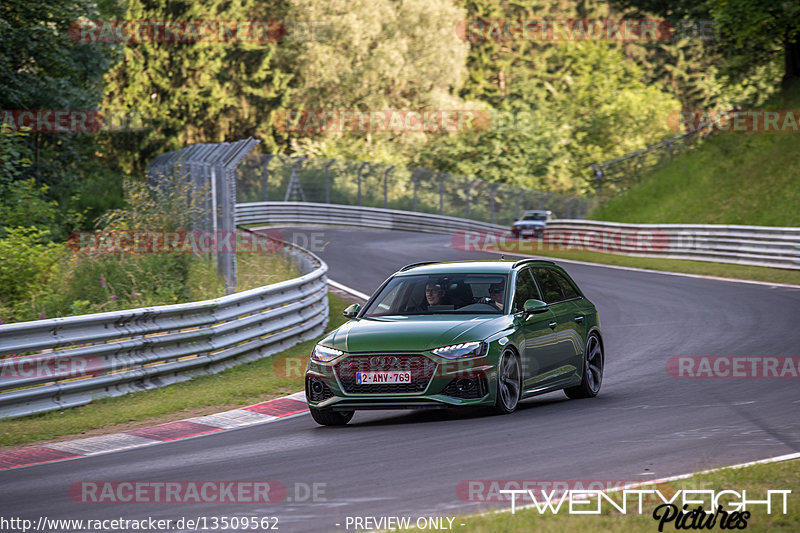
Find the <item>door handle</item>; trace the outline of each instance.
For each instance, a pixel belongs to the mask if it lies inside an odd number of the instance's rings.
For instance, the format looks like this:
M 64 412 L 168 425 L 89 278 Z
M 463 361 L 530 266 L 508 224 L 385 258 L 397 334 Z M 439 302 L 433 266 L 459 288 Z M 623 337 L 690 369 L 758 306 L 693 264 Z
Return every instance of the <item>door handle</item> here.
M 584 316 L 576 316 L 574 320 L 578 323 L 583 322 L 584 318 Z
M 552 329 L 555 329 L 557 325 L 557 322 L 555 321 L 549 323 L 549 327 Z

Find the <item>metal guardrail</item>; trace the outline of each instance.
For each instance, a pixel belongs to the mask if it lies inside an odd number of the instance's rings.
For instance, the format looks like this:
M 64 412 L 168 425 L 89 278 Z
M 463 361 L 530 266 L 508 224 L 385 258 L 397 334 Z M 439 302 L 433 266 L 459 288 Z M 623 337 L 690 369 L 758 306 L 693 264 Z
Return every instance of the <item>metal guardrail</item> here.
M 321 334 L 328 323 L 327 265 L 313 254 L 293 244 L 284 243 L 279 252 L 289 256 L 303 275 L 297 278 L 207 301 L 0 325 L 0 357 L 23 353 L 28 355 L 0 358 L 0 418 L 21 416 L 85 404 L 97 398 L 160 387 L 187 380 L 197 375 L 215 373 L 239 363 L 268 356 Z
M 548 223 L 541 245 L 557 250 L 578 249 L 630 255 L 675 258 L 791 269 L 800 269 L 800 228 L 745 226 L 661 224 L 627 224 L 581 220 L 556 220 Z M 484 232 L 512 239 L 507 227 L 460 218 L 377 208 L 298 202 L 259 202 L 236 204 L 237 224 L 315 224 L 348 226 L 448 234 L 459 232 Z M 537 247 L 528 243 L 518 251 L 535 254 Z M 511 246 L 507 250 L 513 253 L 515 247 Z M 471 240 L 480 244 L 480 238 Z
M 573 246 L 579 246 L 586 250 L 603 251 L 628 255 L 660 257 L 790 269 L 800 269 L 800 228 L 735 225 L 659 224 L 629 224 L 580 220 L 558 220 L 548 224 L 545 240 L 551 244 L 563 245 L 567 249 Z
M 449 233 L 459 230 L 493 231 L 506 227 L 484 222 L 440 215 L 380 208 L 318 203 L 292 202 L 256 202 L 236 204 L 236 223 L 241 225 L 250 224 L 313 224 L 336 225 L 434 233 Z

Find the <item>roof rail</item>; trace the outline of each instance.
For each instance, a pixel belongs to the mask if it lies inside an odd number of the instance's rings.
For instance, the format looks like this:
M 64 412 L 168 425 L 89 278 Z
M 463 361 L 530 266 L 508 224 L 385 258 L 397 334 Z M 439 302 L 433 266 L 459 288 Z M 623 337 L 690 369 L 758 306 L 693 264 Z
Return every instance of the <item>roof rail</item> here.
M 515 268 L 522 265 L 526 263 L 541 263 L 556 264 L 552 261 L 542 259 L 538 259 L 528 258 L 529 259 L 524 259 L 517 261 L 513 264 L 513 268 Z
M 423 261 L 425 262 L 420 262 L 409 264 L 403 267 L 398 271 L 401 272 L 405 271 L 414 267 L 420 266 L 437 263 L 439 261 Z

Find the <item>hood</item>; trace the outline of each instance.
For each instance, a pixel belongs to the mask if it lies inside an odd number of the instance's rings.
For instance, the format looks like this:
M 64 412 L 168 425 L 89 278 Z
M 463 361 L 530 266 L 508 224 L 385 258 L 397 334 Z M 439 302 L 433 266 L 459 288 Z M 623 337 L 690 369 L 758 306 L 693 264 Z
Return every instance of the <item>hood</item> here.
M 477 315 L 435 315 L 433 316 L 414 316 L 404 317 L 398 316 L 354 319 L 343 325 L 320 342 L 324 345 L 350 353 L 382 351 L 421 351 L 463 342 L 482 340 L 506 328 L 513 321 L 511 316 Z

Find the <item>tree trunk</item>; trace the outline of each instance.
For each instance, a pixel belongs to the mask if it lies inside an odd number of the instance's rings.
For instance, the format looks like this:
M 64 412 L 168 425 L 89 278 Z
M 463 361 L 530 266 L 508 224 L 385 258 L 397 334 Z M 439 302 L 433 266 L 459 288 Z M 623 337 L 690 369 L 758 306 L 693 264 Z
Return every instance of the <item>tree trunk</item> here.
M 785 40 L 784 45 L 785 71 L 782 83 L 783 88 L 788 88 L 796 80 L 800 77 L 800 39 L 795 35 L 793 42 L 788 36 Z

